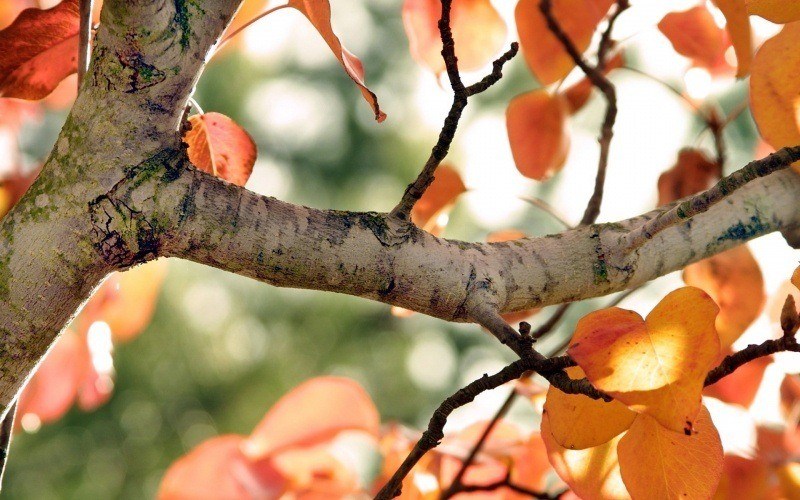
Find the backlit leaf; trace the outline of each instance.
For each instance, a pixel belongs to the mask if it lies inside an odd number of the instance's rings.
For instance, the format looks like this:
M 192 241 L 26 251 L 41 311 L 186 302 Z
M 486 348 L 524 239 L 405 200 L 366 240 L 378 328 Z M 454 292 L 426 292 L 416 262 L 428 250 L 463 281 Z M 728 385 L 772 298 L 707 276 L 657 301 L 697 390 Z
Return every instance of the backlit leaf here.
M 257 150 L 254 142 L 247 132 L 227 116 L 213 112 L 188 117 L 192 127 L 184 135 L 184 141 L 188 146 L 188 155 L 191 162 L 199 169 L 241 186 L 245 184 L 251 175 L 257 156 Z
M 565 77 L 575 66 L 574 61 L 548 27 L 544 16 L 539 9 L 540 0 L 519 0 L 515 12 L 515 16 L 522 52 L 529 67 L 542 85 L 548 85 Z M 552 5 L 552 13 L 579 52 L 584 52 L 588 48 L 596 28 L 614 2 L 610 0 L 553 0 Z
M 769 498 L 768 492 L 770 488 L 770 473 L 769 468 L 763 460 L 746 458 L 733 455 L 725 455 L 724 460 L 722 477 L 714 496 L 714 500 L 736 500 L 744 498 L 751 499 L 765 499 Z
M 720 309 L 715 323 L 721 346 L 724 349 L 729 347 L 738 339 L 760 314 L 766 301 L 763 277 L 759 266 L 747 245 L 742 245 L 687 266 L 683 272 L 683 278 L 686 284 L 700 288 L 709 294 Z
M 584 107 L 591 97 L 594 86 L 587 76 L 567 89 L 562 93 L 567 102 L 570 113 L 574 114 Z M 623 67 L 625 62 L 621 51 L 619 52 L 607 61 L 603 72 L 606 76 L 615 69 Z
M 308 19 L 323 38 L 348 75 L 358 86 L 364 98 L 371 107 L 378 122 L 382 122 L 386 118 L 386 114 L 381 111 L 376 95 L 366 87 L 364 70 L 362 62 L 345 48 L 334 32 L 331 23 L 331 12 L 329 0 L 289 0 L 288 5 L 298 10 Z
M 560 478 L 583 500 L 605 500 L 626 499 L 630 498 L 621 477 L 619 462 L 617 455 L 617 446 L 624 434 L 618 436 L 599 446 L 580 450 L 570 450 L 560 446 L 553 436 L 550 426 L 551 422 L 548 415 L 544 413 L 541 424 L 541 435 L 547 450 L 549 459 Z
M 720 349 L 714 323 L 718 308 L 707 294 L 698 288 L 684 287 L 670 293 L 652 310 L 645 321 L 634 312 L 616 308 L 600 310 L 586 315 L 578 323 L 568 352 L 586 373 L 587 377 L 596 387 L 629 406 L 633 410 L 653 416 L 660 424 L 673 431 L 691 433 L 694 420 L 701 405 L 701 393 L 707 372 L 716 363 Z
M 658 179 L 658 205 L 660 206 L 703 191 L 711 187 L 720 177 L 721 169 L 717 163 L 710 160 L 702 151 L 691 148 L 684 148 L 679 153 L 676 163 L 671 169 L 664 172 Z
M 723 466 L 723 451 L 719 435 L 704 406 L 698 414 L 693 434 L 689 436 L 666 429 L 648 415 L 639 415 L 620 441 L 617 449 L 622 479 L 633 498 L 667 498 L 707 499 L 712 497 L 721 478 Z
M 711 0 L 722 12 L 726 19 L 726 29 L 732 42 L 737 59 L 738 68 L 736 77 L 743 78 L 749 73 L 752 60 L 752 36 L 749 17 L 745 3 L 745 0 Z
M 505 23 L 489 0 L 454 0 L 451 9 L 451 23 L 459 69 L 463 71 L 470 71 L 478 69 L 492 61 L 495 54 L 501 50 L 506 37 L 507 29 Z M 418 63 L 428 68 L 437 75 L 445 71 L 445 65 L 441 54 L 442 44 L 438 24 L 442 11 L 441 0 L 404 0 L 402 13 L 404 26 L 410 43 L 411 54 Z
M 668 38 L 676 52 L 692 60 L 698 65 L 708 68 L 713 68 L 723 56 L 728 45 L 724 31 L 718 27 L 712 15 L 704 5 L 699 5 L 685 11 L 668 13 L 658 24 L 659 30 Z
M 446 214 L 452 207 L 458 197 L 465 192 L 466 188 L 459 173 L 453 168 L 443 163 L 436 169 L 434 179 L 423 195 L 414 206 L 411 213 L 411 218 L 415 225 L 433 234 L 439 234 L 444 226 L 439 219 L 442 214 Z
M 775 23 L 784 24 L 800 20 L 800 2 L 789 0 L 746 0 L 747 11 L 752 15 L 756 15 Z
M 544 412 L 549 416 L 550 430 L 554 438 L 560 446 L 569 449 L 584 449 L 604 444 L 629 428 L 637 414 L 618 401 L 614 401 L 607 403 L 601 400 L 595 400 L 583 395 L 568 395 L 551 385 L 547 393 L 547 398 L 544 405 Z M 578 367 L 567 368 L 568 375 L 573 379 L 582 379 L 586 374 Z M 575 424 L 580 421 L 580 425 Z
M 796 500 L 800 499 L 800 463 L 795 462 L 793 463 L 788 463 L 778 468 L 776 472 L 780 482 L 781 491 L 784 497 L 788 500 Z
M 41 99 L 48 95 L 64 78 L 77 71 L 79 19 L 78 14 L 79 4 L 78 0 L 64 0 L 53 8 L 45 10 L 33 8 L 24 10 L 10 26 L 0 31 L 0 47 L 4 47 L 0 54 L 0 96 L 34 100 Z
M 379 421 L 378 412 L 368 394 L 355 381 L 337 377 L 319 377 L 303 383 L 281 398 L 269 411 L 243 444 L 243 451 L 252 460 L 265 458 L 285 448 L 311 446 L 327 440 L 344 430 L 361 430 L 377 436 Z
M 545 90 L 536 90 L 518 96 L 511 100 L 506 111 L 507 130 L 512 153 L 517 169 L 526 177 L 538 180 L 547 179 L 562 168 L 567 158 L 570 145 L 570 137 L 567 125 L 568 107 L 563 97 L 559 95 L 553 96 Z
M 753 69 L 750 81 L 750 99 L 752 112 L 760 133 L 764 140 L 776 149 L 786 146 L 792 146 L 800 143 L 800 134 L 797 117 L 800 112 L 800 100 L 796 99 L 800 91 L 800 80 L 796 77 L 800 69 L 800 53 L 795 49 L 800 43 L 800 23 L 792 23 L 785 26 L 780 33 L 765 42 L 757 53 L 753 63 Z

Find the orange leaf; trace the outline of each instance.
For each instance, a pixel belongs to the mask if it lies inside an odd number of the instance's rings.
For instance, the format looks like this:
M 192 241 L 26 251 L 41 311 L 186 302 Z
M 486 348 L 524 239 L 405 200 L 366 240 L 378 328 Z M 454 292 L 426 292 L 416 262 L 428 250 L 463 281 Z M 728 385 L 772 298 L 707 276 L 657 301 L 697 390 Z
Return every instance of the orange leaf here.
M 788 463 L 778 468 L 776 472 L 780 482 L 781 491 L 785 499 L 790 500 L 800 500 L 800 463 L 793 462 L 795 463 Z
M 800 20 L 800 3 L 795 1 L 779 0 L 746 0 L 746 5 L 748 12 L 752 15 L 757 15 L 774 23 L 783 24 Z
M 658 180 L 658 205 L 660 206 L 703 191 L 711 187 L 721 174 L 720 166 L 708 159 L 704 153 L 696 149 L 690 148 L 684 148 L 679 152 L 677 161 L 671 169 L 662 173 Z
M 658 24 L 659 30 L 668 38 L 676 52 L 692 60 L 698 65 L 708 68 L 714 67 L 720 59 L 724 57 L 724 53 L 727 48 L 726 38 L 723 30 L 717 26 L 712 15 L 704 5 L 700 5 L 686 11 L 669 13 Z
M 443 164 L 436 168 L 434 180 L 422 196 L 413 207 L 411 214 L 412 221 L 419 227 L 434 234 L 442 231 L 437 219 L 441 214 L 446 213 L 450 210 L 458 197 L 465 192 L 466 188 L 459 173 L 449 165 Z
M 797 267 L 794 271 L 792 275 L 791 280 L 792 285 L 799 290 L 800 290 L 800 267 Z
M 594 86 L 588 78 L 585 77 L 564 91 L 563 95 L 568 104 L 570 114 L 574 114 L 584 107 L 591 96 Z M 621 68 L 624 64 L 624 59 L 620 51 L 614 57 L 607 61 L 606 65 L 603 72 L 606 75 L 615 69 Z
M 547 451 L 541 434 L 537 432 L 533 432 L 530 436 L 525 446 L 514 454 L 514 461 L 511 478 L 513 483 L 521 486 L 540 491 L 545 490 L 543 489 L 545 477 L 550 468 Z
M 583 395 L 567 395 L 554 386 L 550 386 L 544 406 L 544 411 L 549 417 L 550 429 L 554 438 L 559 445 L 567 449 L 584 449 L 594 447 L 606 443 L 629 428 L 637 414 L 618 401 L 607 402 L 595 400 Z M 579 366 L 567 369 L 568 375 L 573 379 L 582 379 L 585 375 Z M 575 424 L 580 421 L 580 425 Z
M 767 464 L 761 460 L 755 460 L 733 455 L 725 455 L 724 460 L 722 478 L 714 496 L 714 500 L 763 499 L 768 499 L 768 488 L 770 480 Z
M 362 387 L 352 380 L 336 377 L 319 377 L 303 383 L 282 397 L 270 410 L 243 444 L 243 452 L 252 460 L 262 459 L 286 448 L 312 446 L 328 439 L 345 430 L 361 430 L 377 436 L 379 421 L 378 412 L 369 396 Z
M 518 170 L 526 177 L 538 180 L 547 179 L 562 168 L 566 160 L 570 146 L 570 137 L 567 125 L 568 105 L 563 96 L 553 96 L 545 90 L 536 90 L 518 96 L 512 99 L 506 111 L 507 128 L 512 154 Z
M 520 0 L 515 11 L 515 17 L 523 54 L 530 69 L 542 85 L 548 85 L 565 77 L 575 66 L 574 61 L 566 51 L 561 43 L 550 31 L 543 15 L 539 9 L 540 0 Z M 563 30 L 569 37 L 579 52 L 584 52 L 588 48 L 595 30 L 614 2 L 610 0 L 553 0 L 552 5 L 552 13 L 559 22 Z
M 364 98 L 370 105 L 378 122 L 382 122 L 387 116 L 380 109 L 376 95 L 365 86 L 363 63 L 358 58 L 343 47 L 339 39 L 333 31 L 331 24 L 331 12 L 329 0 L 289 0 L 287 5 L 298 10 L 308 19 L 323 38 L 348 75 L 359 87 Z
M 796 77 L 800 69 L 800 55 L 796 49 L 800 41 L 800 23 L 792 23 L 785 26 L 780 33 L 765 42 L 757 53 L 753 63 L 753 69 L 750 81 L 750 98 L 752 112 L 760 133 L 766 142 L 776 149 L 786 146 L 792 146 L 800 143 L 800 132 L 797 117 L 800 112 L 800 100 L 796 99 L 800 91 L 800 80 Z
M 726 29 L 732 42 L 737 59 L 738 68 L 736 77 L 743 78 L 749 73 L 752 60 L 752 36 L 749 18 L 745 3 L 745 0 L 711 0 L 722 12 L 726 19 Z
M 698 288 L 684 287 L 669 293 L 651 312 L 645 321 L 635 312 L 614 308 L 597 311 L 582 318 L 578 323 L 568 352 L 587 374 L 587 378 L 599 389 L 608 393 L 635 411 L 653 416 L 660 424 L 673 431 L 690 433 L 701 404 L 701 393 L 707 372 L 716 363 L 720 349 L 714 323 L 718 308 L 707 294 Z
M 451 9 L 451 23 L 459 69 L 463 71 L 477 70 L 491 61 L 493 57 L 501 48 L 506 37 L 507 29 L 505 23 L 489 0 L 454 0 Z M 411 54 L 416 61 L 438 75 L 445 71 L 445 65 L 441 54 L 442 44 L 438 24 L 442 11 L 441 0 L 404 0 L 402 12 L 404 27 L 410 43 Z
M 266 463 L 256 466 L 248 463 L 240 451 L 244 437 L 237 435 L 224 435 L 206 441 L 172 464 L 163 477 L 157 496 L 158 500 L 210 499 L 247 500 L 255 498 L 278 498 L 284 490 L 286 480 Z
M 744 332 L 760 314 L 766 301 L 763 277 L 759 266 L 746 244 L 742 245 L 685 267 L 683 277 L 686 284 L 700 288 L 707 292 L 721 309 L 715 324 L 722 349 L 730 347 Z
M 307 448 L 298 448 L 288 449 L 277 454 L 272 459 L 264 460 L 258 463 L 271 463 L 282 476 L 287 478 L 287 489 L 292 492 L 300 494 L 324 493 L 327 498 L 345 498 L 350 494 L 355 493 L 358 487 L 358 482 L 354 472 L 345 467 L 343 463 L 336 459 L 325 446 L 314 446 Z
M 78 0 L 64 0 L 53 8 L 45 10 L 33 8 L 24 10 L 10 26 L 0 31 L 0 47 L 4 47 L 0 54 L 0 96 L 36 100 L 44 98 L 57 86 L 59 82 L 77 70 L 79 20 L 78 13 Z
M 256 146 L 249 134 L 227 116 L 214 112 L 188 117 L 192 128 L 184 134 L 184 141 L 188 146 L 188 155 L 191 162 L 199 169 L 241 186 L 245 184 L 251 175 L 257 156 Z
M 719 435 L 707 410 L 703 406 L 697 416 L 694 434 L 689 436 L 663 428 L 657 421 L 647 415 L 639 415 L 629 430 L 621 439 L 617 448 L 621 473 L 625 485 L 633 498 L 711 498 L 721 478 L 723 466 L 723 451 Z
M 550 426 L 551 422 L 548 414 L 544 414 L 541 423 L 541 435 L 547 450 L 549 459 L 560 478 L 583 500 L 603 500 L 626 499 L 630 498 L 621 477 L 619 463 L 617 455 L 617 446 L 623 435 L 618 436 L 599 446 L 580 450 L 570 450 L 560 446 L 553 436 Z

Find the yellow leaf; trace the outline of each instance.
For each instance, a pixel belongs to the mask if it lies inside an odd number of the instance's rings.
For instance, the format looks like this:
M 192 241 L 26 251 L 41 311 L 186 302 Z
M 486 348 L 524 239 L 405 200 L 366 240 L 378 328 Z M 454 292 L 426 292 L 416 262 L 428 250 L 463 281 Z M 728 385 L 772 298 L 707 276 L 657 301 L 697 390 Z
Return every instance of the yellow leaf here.
M 544 407 L 544 411 L 550 418 L 550 428 L 553 437 L 559 445 L 567 449 L 584 449 L 597 446 L 605 443 L 629 428 L 637 414 L 618 401 L 613 401 L 608 403 L 601 400 L 595 400 L 583 395 L 569 395 L 550 385 Z M 585 377 L 583 370 L 578 367 L 567 368 L 568 375 L 573 379 L 580 379 Z M 580 421 L 580 425 L 575 424 Z
M 559 476 L 572 490 L 579 497 L 584 500 L 605 500 L 630 499 L 629 495 L 622 480 L 617 453 L 617 446 L 621 439 L 622 435 L 616 437 L 602 445 L 582 450 L 569 450 L 558 444 L 552 433 L 548 414 L 543 414 L 541 426 L 541 435 L 548 453 L 548 458 Z
M 750 83 L 751 109 L 761 135 L 768 144 L 777 149 L 782 147 L 800 144 L 800 131 L 798 127 L 798 112 L 800 112 L 800 81 L 797 77 L 800 72 L 800 53 L 796 50 L 800 42 L 800 23 L 793 23 L 785 26 L 780 33 L 764 43 L 757 53 L 753 63 L 753 69 Z
M 752 15 L 756 15 L 775 23 L 783 24 L 795 21 L 800 20 L 800 2 L 793 0 L 746 0 L 747 11 Z
M 737 77 L 742 78 L 749 73 L 752 60 L 752 36 L 749 18 L 745 2 L 745 0 L 711 0 L 722 12 L 726 19 L 726 28 L 733 44 L 738 64 Z
M 635 411 L 651 415 L 664 426 L 677 432 L 691 432 L 694 420 L 701 405 L 701 393 L 707 372 L 717 360 L 720 350 L 719 340 L 714 325 L 718 308 L 708 294 L 695 287 L 684 287 L 670 293 L 654 308 L 645 321 L 635 312 L 614 308 L 597 311 L 586 316 L 579 321 L 568 352 L 587 374 L 587 378 L 598 388 L 608 393 Z
M 638 416 L 629 430 L 620 440 L 617 450 L 622 478 L 627 489 L 633 498 L 674 499 L 708 499 L 712 497 L 721 478 L 723 467 L 723 451 L 719 435 L 706 408 L 702 407 L 697 419 L 694 433 L 688 436 L 665 429 L 655 420 L 646 415 Z

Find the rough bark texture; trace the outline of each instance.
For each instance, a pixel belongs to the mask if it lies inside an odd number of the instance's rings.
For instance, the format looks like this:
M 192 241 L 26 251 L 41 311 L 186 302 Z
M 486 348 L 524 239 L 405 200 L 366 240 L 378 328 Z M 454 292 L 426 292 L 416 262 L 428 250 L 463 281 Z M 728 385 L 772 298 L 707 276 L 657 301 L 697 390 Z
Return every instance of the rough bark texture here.
M 671 207 L 617 223 L 593 225 L 549 236 L 502 243 L 469 243 L 439 239 L 387 214 L 315 210 L 255 194 L 198 171 L 188 163 L 180 143 L 179 128 L 187 100 L 208 53 L 237 8 L 239 0 L 106 0 L 89 72 L 77 100 L 38 181 L 0 225 L 0 412 L 4 413 L 28 376 L 80 305 L 107 274 L 162 255 L 189 259 L 280 286 L 335 291 L 389 303 L 448 320 L 481 322 L 481 310 L 508 312 L 596 296 L 632 287 L 769 232 L 800 226 L 794 206 L 800 191 L 800 177 L 788 170 L 752 181 L 706 211 L 662 229 L 632 249 L 628 239 L 645 223 Z

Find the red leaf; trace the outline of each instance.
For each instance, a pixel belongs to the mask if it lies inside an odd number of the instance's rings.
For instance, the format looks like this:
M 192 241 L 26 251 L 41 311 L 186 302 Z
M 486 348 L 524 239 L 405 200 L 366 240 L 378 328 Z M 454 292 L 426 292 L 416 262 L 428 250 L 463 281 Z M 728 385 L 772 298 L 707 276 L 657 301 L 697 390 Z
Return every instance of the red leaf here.
M 501 48 L 506 37 L 507 29 L 505 23 L 489 0 L 454 0 L 451 9 L 451 23 L 459 69 L 463 71 L 477 70 L 491 61 L 493 57 Z M 445 71 L 445 65 L 441 54 L 442 44 L 438 24 L 442 11 L 441 0 L 406 0 L 403 4 L 403 20 L 406 33 L 409 39 L 411 53 L 416 61 L 438 75 Z
M 77 71 L 79 19 L 78 14 L 78 0 L 65 0 L 48 11 L 34 8 L 23 11 L 11 25 L 0 32 L 0 47 L 4 47 L 0 54 L 0 96 L 35 100 L 44 98 L 67 76 Z
M 199 169 L 241 186 L 245 184 L 251 175 L 257 156 L 257 150 L 254 142 L 247 132 L 227 116 L 213 112 L 188 117 L 193 128 L 184 134 L 184 142 L 188 144 L 188 155 L 191 162 Z
M 438 222 L 439 215 L 446 213 L 451 209 L 456 200 L 462 193 L 467 191 L 459 173 L 448 165 L 440 165 L 436 170 L 434 180 L 422 196 L 413 207 L 411 214 L 412 221 L 419 227 L 433 234 L 439 234 L 443 228 Z
M 368 394 L 355 381 L 337 377 L 320 377 L 305 382 L 281 398 L 270 410 L 243 444 L 243 451 L 252 461 L 265 458 L 281 450 L 291 447 L 313 446 L 329 439 L 343 430 L 361 430 L 377 436 L 379 423 L 378 412 Z
M 386 114 L 381 111 L 376 95 L 365 86 L 363 63 L 358 58 L 343 47 L 339 39 L 333 31 L 331 24 L 331 13 L 329 0 L 289 0 L 287 5 L 300 11 L 312 24 L 328 45 L 348 75 L 359 87 L 364 98 L 371 106 L 378 122 L 382 122 L 386 118 Z

